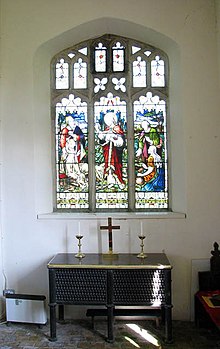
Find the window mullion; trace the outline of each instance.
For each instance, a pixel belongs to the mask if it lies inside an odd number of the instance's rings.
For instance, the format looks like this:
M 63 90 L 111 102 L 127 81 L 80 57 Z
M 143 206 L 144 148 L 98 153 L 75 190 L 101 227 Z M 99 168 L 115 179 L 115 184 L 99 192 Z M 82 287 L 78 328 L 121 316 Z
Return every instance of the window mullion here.
M 133 73 L 131 59 L 131 44 L 128 44 L 127 48 L 127 52 L 128 58 L 127 60 L 129 63 L 127 67 L 128 71 L 127 76 L 127 91 L 128 95 L 127 108 L 127 128 L 128 132 L 127 137 L 127 142 L 128 162 L 128 206 L 130 211 L 133 211 L 135 206 L 135 184 L 134 161 L 134 135 L 133 116 L 132 97 L 132 93 L 133 87 L 132 89 Z
M 94 120 L 93 116 L 94 112 L 93 103 L 94 102 L 91 98 L 91 103 L 89 103 L 88 108 L 88 155 L 89 175 L 89 206 L 91 209 L 91 211 L 95 211 L 96 194 L 95 192 L 96 184 L 95 186 L 96 181 L 95 174 L 95 153 L 94 148 L 95 150 L 94 139 Z
M 128 162 L 128 192 L 129 208 L 132 212 L 134 209 L 134 202 L 135 198 L 134 196 L 135 188 L 135 184 L 134 163 L 134 149 L 133 128 L 133 122 L 132 103 L 130 97 L 129 100 L 127 104 L 127 132 L 127 142 Z
M 89 179 L 88 177 L 89 183 L 89 210 L 90 212 L 94 212 L 96 208 L 96 187 L 95 164 L 95 145 L 94 122 L 94 90 L 93 75 L 91 74 L 91 70 L 88 65 L 87 83 L 88 81 L 88 157 L 89 175 Z M 93 52 L 89 50 L 89 55 L 88 59 L 89 63 L 91 61 L 93 56 Z

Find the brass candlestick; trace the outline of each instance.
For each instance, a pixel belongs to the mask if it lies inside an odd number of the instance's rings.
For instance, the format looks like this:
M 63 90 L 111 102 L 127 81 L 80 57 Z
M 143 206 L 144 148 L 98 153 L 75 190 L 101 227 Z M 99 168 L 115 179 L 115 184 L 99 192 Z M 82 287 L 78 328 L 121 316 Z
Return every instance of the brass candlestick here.
M 148 255 L 144 253 L 144 240 L 146 236 L 142 235 L 140 235 L 138 236 L 141 241 L 140 248 L 141 246 L 141 251 L 137 256 L 137 258 L 146 258 L 147 256 Z
M 78 238 L 78 252 L 75 256 L 75 257 L 80 259 L 85 257 L 85 253 L 84 255 L 81 251 L 81 245 L 82 247 L 81 239 L 84 237 L 80 234 L 78 234 L 79 235 L 76 235 L 77 240 Z

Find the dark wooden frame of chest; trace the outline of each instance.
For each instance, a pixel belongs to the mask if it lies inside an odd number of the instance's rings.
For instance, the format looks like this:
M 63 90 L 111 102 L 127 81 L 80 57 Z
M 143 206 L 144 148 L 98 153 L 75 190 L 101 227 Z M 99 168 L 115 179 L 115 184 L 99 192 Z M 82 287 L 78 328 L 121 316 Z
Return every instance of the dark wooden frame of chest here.
M 87 254 L 88 262 L 83 261 L 84 264 L 69 261 L 69 254 L 59 254 L 48 264 L 49 276 L 50 338 L 51 342 L 56 340 L 56 305 L 59 305 L 59 319 L 64 319 L 64 305 L 102 305 L 106 307 L 108 329 L 107 342 L 114 342 L 114 336 L 113 321 L 115 315 L 120 315 L 120 311 L 116 311 L 115 307 L 120 306 L 148 306 L 152 308 L 138 312 L 141 314 L 153 313 L 157 312 L 158 316 L 163 314 L 163 318 L 165 323 L 165 338 L 166 342 L 172 342 L 172 315 L 171 292 L 171 267 L 164 254 L 151 254 L 150 259 L 140 262 L 135 255 L 127 254 L 120 255 L 119 259 L 115 262 L 103 261 L 101 255 L 95 254 Z M 103 311 L 93 309 L 92 311 L 87 313 L 92 316 L 103 315 Z M 68 255 L 68 263 L 59 263 L 60 257 Z M 138 313 L 128 309 L 126 315 L 138 315 Z M 160 306 L 154 307 L 155 301 L 160 303 Z M 120 263 L 120 257 L 124 260 Z M 151 256 L 154 263 L 152 263 Z

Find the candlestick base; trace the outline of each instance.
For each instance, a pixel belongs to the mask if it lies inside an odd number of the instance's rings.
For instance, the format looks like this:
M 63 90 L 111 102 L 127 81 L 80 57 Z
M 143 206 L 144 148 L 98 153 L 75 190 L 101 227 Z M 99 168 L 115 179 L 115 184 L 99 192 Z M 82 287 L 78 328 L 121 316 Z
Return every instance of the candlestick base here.
M 81 259 L 85 257 L 85 254 L 81 253 L 77 253 L 75 256 L 75 258 Z
M 140 252 L 137 256 L 137 258 L 147 258 L 147 254 L 141 252 L 141 254 Z

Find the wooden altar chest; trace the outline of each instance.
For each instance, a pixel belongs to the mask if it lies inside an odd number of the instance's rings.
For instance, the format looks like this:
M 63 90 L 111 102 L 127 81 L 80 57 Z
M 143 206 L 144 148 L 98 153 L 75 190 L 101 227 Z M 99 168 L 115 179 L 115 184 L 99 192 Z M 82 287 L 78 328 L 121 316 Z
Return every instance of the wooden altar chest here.
M 48 264 L 49 276 L 49 291 L 50 323 L 50 340 L 56 341 L 56 305 L 59 305 L 60 314 L 63 314 L 63 307 L 65 304 L 80 305 L 102 305 L 106 307 L 107 313 L 108 332 L 107 341 L 114 342 L 114 333 L 113 326 L 114 310 L 116 306 L 144 306 L 157 307 L 164 313 L 165 329 L 165 339 L 168 343 L 172 341 L 172 315 L 171 292 L 171 266 L 165 254 L 161 253 L 148 254 L 148 258 L 140 259 L 135 254 L 119 254 L 117 259 L 105 259 L 102 254 L 88 254 L 81 260 L 76 259 L 74 254 L 60 253 L 55 256 Z

